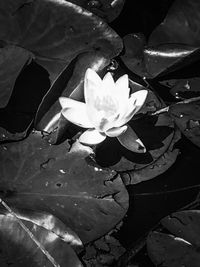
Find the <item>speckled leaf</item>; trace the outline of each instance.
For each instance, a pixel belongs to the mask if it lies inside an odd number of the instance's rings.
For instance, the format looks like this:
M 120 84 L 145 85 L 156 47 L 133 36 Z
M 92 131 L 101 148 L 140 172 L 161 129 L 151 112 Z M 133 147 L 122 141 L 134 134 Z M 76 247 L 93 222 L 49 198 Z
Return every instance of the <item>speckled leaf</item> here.
M 80 53 L 87 51 L 95 50 L 101 51 L 106 55 L 111 58 L 117 55 L 122 50 L 122 42 L 120 38 L 103 20 L 79 6 L 64 0 L 37 0 L 33 1 L 23 0 L 19 0 L 14 2 L 11 0 L 4 0 L 0 2 L 0 39 L 12 44 L 14 43 L 31 51 L 36 55 L 37 62 L 46 68 L 50 72 L 52 82 L 56 77 L 68 63 Z
M 11 96 L 15 81 L 20 72 L 25 65 L 29 63 L 33 56 L 31 53 L 24 49 L 20 47 L 9 45 L 11 46 L 6 46 L 2 48 L 0 48 L 0 108 L 2 108 L 6 106 Z
M 65 242 L 60 239 L 57 235 L 50 231 L 29 221 L 21 220 L 21 221 L 30 231 L 34 237 L 38 241 L 37 245 L 33 240 L 21 226 L 16 218 L 10 214 L 8 215 L 0 215 L 0 240 L 1 258 L 2 260 L 1 265 L 6 266 L 11 265 L 15 267 L 23 266 L 26 267 L 41 267 L 45 266 L 49 267 L 54 266 L 67 267 L 81 267 L 82 265 L 75 253 L 73 249 Z
M 182 103 L 178 103 L 170 106 L 169 111 L 170 116 L 171 116 L 182 133 L 192 142 L 199 147 L 200 147 L 200 102 L 199 98 L 200 97 L 196 98 L 196 101 L 186 100 Z
M 170 93 L 177 99 L 184 100 L 182 99 L 187 99 L 200 96 L 200 78 L 198 77 L 193 77 L 195 78 L 181 79 L 173 79 L 167 80 L 160 82 L 170 89 Z
M 119 176 L 113 171 L 105 170 L 98 168 L 92 164 L 90 157 L 91 150 L 82 150 L 82 148 L 69 152 L 69 144 L 65 142 L 55 146 L 48 144 L 48 137 L 42 136 L 37 132 L 30 135 L 25 140 L 15 143 L 9 143 L 0 147 L 0 160 L 1 164 L 0 175 L 0 188 L 4 195 L 5 201 L 12 207 L 24 209 L 32 209 L 47 212 L 55 216 L 77 233 L 84 243 L 95 239 L 103 235 L 111 229 L 122 219 L 126 212 L 128 207 L 128 194 Z
M 188 242 L 181 238 L 180 238 L 162 233 L 156 232 L 151 232 L 148 237 L 147 240 L 147 248 L 148 254 L 151 259 L 155 265 L 155 266 L 172 267 L 188 266 L 189 267 L 198 267 L 199 265 L 200 259 L 200 255 L 199 251 Z

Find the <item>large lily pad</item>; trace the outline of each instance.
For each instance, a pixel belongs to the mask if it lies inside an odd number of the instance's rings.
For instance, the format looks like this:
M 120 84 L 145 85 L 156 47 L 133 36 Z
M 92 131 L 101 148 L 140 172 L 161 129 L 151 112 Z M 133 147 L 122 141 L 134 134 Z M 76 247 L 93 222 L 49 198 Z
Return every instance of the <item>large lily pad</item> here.
M 176 212 L 162 219 L 161 222 L 164 227 L 174 235 L 169 235 L 164 233 L 154 232 L 150 233 L 147 240 L 147 247 L 149 255 L 154 263 L 160 266 L 173 267 L 186 266 L 195 267 L 199 266 L 200 258 L 199 248 L 200 244 L 200 228 L 199 224 L 200 220 L 200 214 L 199 210 L 186 210 L 184 211 Z
M 50 72 L 52 82 L 63 68 L 75 57 L 81 52 L 95 50 L 102 51 L 111 58 L 117 55 L 122 50 L 122 43 L 120 38 L 103 20 L 81 7 L 68 1 L 44 0 L 27 1 L 19 0 L 14 2 L 11 0 L 3 0 L 0 4 L 0 20 L 1 24 L 0 29 L 0 38 L 8 43 L 13 44 L 13 43 L 34 53 L 39 63 L 46 68 Z
M 6 46 L 2 48 L 0 48 L 0 108 L 2 108 L 6 106 L 9 100 L 17 77 L 24 66 L 29 63 L 33 56 L 33 54 L 24 49 L 23 48 L 10 45 L 11 46 Z
M 47 142 L 48 138 L 36 132 L 30 135 L 26 140 L 15 143 L 10 143 L 0 147 L 1 174 L 0 187 L 5 200 L 9 205 L 16 208 L 27 209 L 38 211 L 45 211 L 55 216 L 77 233 L 84 243 L 95 239 L 103 235 L 114 227 L 124 216 L 128 207 L 128 194 L 119 176 L 113 171 L 105 170 L 89 165 L 91 150 L 82 150 L 82 148 L 69 152 L 69 145 L 67 141 L 59 145 L 53 146 Z
M 56 266 L 65 267 L 63 266 L 72 267 L 81 267 L 82 265 L 75 253 L 73 249 L 65 242 L 60 239 L 57 235 L 50 231 L 29 221 L 24 220 L 20 219 L 20 222 L 26 227 L 27 227 L 31 234 L 31 236 L 27 234 L 27 231 L 20 225 L 18 220 L 12 214 L 5 215 L 0 214 L 0 234 L 1 262 L 1 266 L 6 266 L 11 265 L 16 267 L 20 266 L 31 267 Z M 32 241 L 36 239 L 36 242 Z

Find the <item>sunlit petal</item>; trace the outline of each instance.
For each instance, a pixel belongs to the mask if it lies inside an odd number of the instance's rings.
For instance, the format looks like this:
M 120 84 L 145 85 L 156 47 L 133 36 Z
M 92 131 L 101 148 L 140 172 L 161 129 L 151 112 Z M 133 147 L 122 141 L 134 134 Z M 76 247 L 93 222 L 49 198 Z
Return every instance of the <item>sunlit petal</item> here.
M 129 85 L 128 75 L 126 74 L 122 76 L 116 81 L 116 94 L 120 102 L 121 101 L 122 101 L 122 99 L 126 99 L 130 98 L 129 97 L 130 90 Z M 123 98 L 121 99 L 121 96 Z
M 128 99 L 128 100 L 126 104 L 126 109 L 124 113 L 122 112 L 121 111 L 120 116 L 118 119 L 115 123 L 115 127 L 118 127 L 123 125 L 127 123 L 140 109 L 144 103 L 146 99 L 148 92 L 147 90 L 141 90 L 136 92 L 130 95 L 132 96 Z
M 140 153 L 145 153 L 146 151 L 146 149 L 144 145 L 130 126 L 128 126 L 127 130 L 119 136 L 117 137 L 119 141 L 124 147 L 133 152 Z
M 79 142 L 80 142 L 87 145 L 95 145 L 100 143 L 104 141 L 106 137 L 105 135 L 100 133 L 100 132 L 95 129 L 89 129 L 83 133 L 79 138 Z
M 99 93 L 102 86 L 102 81 L 98 74 L 93 70 L 89 68 L 88 68 L 85 74 L 84 81 L 84 93 L 85 101 L 87 105 L 93 105 L 96 97 Z
M 115 89 L 115 83 L 113 79 L 112 74 L 109 72 L 107 72 L 104 77 L 102 81 L 103 85 L 104 94 L 111 94 L 109 93 L 113 94 L 113 92 Z
M 131 105 L 135 106 L 136 110 L 135 108 L 135 113 L 139 111 L 139 110 L 143 105 L 146 99 L 148 92 L 147 90 L 142 90 L 132 93 L 128 101 L 130 104 Z
M 93 125 L 89 119 L 87 115 L 86 109 L 86 105 L 83 103 L 81 103 L 78 107 L 74 108 L 75 107 L 70 108 L 66 108 L 61 111 L 62 115 L 68 120 L 74 124 L 84 128 L 93 128 Z
M 116 128 L 112 128 L 106 131 L 105 134 L 110 137 L 116 137 L 120 135 L 126 131 L 127 130 L 127 126 L 125 124 L 124 126 Z
M 76 109 L 80 108 L 81 105 L 85 105 L 85 103 L 79 101 L 66 97 L 59 97 L 59 102 L 62 108 L 62 109 L 69 108 L 78 108 Z

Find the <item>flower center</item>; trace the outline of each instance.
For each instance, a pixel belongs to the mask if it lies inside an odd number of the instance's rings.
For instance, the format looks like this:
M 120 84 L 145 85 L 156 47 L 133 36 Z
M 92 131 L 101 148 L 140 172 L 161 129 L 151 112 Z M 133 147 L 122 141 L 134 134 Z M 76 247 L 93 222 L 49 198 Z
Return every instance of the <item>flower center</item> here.
M 102 112 L 102 110 L 107 118 L 113 115 L 117 112 L 118 108 L 118 103 L 109 95 L 107 95 L 100 98 L 98 95 L 95 100 L 94 106 L 98 112 Z

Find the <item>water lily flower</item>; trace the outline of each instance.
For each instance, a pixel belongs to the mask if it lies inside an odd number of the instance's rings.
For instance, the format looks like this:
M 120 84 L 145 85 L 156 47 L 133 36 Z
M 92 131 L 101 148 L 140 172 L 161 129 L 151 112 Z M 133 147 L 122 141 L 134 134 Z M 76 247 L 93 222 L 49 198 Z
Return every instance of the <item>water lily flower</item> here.
M 61 112 L 66 119 L 79 126 L 85 128 L 89 128 L 84 132 L 83 132 L 79 138 L 79 142 L 85 145 L 95 145 L 100 143 L 106 139 L 106 137 L 116 137 L 123 146 L 132 151 L 142 153 L 146 152 L 145 146 L 133 130 L 127 123 L 142 106 L 146 98 L 148 91 L 146 90 L 140 90 L 130 95 L 130 91 L 128 77 L 126 74 L 122 76 L 115 82 L 110 72 L 108 72 L 102 80 L 95 71 L 89 68 L 85 73 L 84 84 L 84 91 L 85 103 L 81 102 L 65 97 L 60 97 L 59 100 L 63 110 Z

